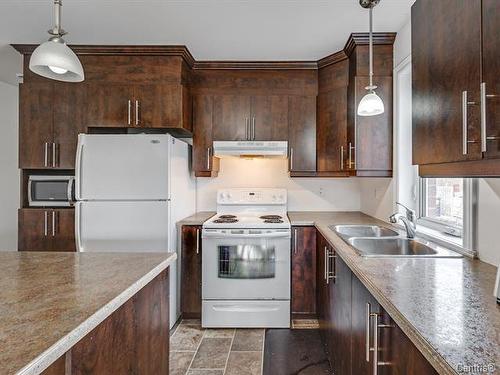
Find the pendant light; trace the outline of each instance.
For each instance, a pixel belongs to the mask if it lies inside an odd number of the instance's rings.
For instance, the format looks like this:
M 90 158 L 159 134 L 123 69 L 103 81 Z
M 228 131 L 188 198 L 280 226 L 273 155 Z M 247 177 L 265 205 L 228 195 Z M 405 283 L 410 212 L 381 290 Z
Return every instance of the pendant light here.
M 77 56 L 66 44 L 63 37 L 66 33 L 61 27 L 61 14 L 62 0 L 54 0 L 54 8 L 55 24 L 54 28 L 48 31 L 51 36 L 48 41 L 41 44 L 34 50 L 31 56 L 29 66 L 30 70 L 39 75 L 51 79 L 68 82 L 80 82 L 84 80 L 84 73 L 82 65 Z
M 357 113 L 360 116 L 375 116 L 384 113 L 384 104 L 381 98 L 376 94 L 375 90 L 377 86 L 373 84 L 373 15 L 372 17 L 373 8 L 378 4 L 380 0 L 360 0 L 360 4 L 364 9 L 369 8 L 369 81 L 369 86 L 364 87 L 368 92 L 361 100 L 358 106 Z

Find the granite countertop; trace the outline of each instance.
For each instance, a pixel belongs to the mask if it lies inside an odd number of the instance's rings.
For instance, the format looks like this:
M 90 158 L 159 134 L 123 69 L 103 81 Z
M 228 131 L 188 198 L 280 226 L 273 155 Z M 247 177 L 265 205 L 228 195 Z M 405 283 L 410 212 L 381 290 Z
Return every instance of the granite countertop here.
M 164 270 L 176 259 L 176 253 L 73 253 L 51 252 L 0 252 L 0 353 L 0 366 L 2 374 L 38 374 L 56 360 L 119 307 Z
M 214 211 L 200 211 L 178 222 L 177 223 L 178 226 L 187 225 L 201 225 L 206 221 L 216 214 L 216 212 Z
M 500 307 L 493 296 L 496 268 L 481 261 L 467 258 L 454 259 L 410 258 L 364 258 L 327 227 L 337 224 L 378 224 L 391 228 L 391 225 L 359 212 L 288 212 L 292 225 L 314 225 L 335 248 L 345 262 L 440 374 L 451 374 L 464 373 L 460 370 L 462 365 L 495 365 L 494 373 L 500 372 Z

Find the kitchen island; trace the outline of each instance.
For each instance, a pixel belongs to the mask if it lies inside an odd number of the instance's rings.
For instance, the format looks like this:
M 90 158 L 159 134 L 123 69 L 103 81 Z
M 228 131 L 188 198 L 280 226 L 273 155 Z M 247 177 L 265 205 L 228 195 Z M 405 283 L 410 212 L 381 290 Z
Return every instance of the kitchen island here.
M 0 256 L 0 344 L 0 366 L 2 374 L 23 374 L 138 373 L 145 374 L 168 373 L 169 333 L 169 266 L 176 258 L 176 253 L 72 253 L 50 252 L 2 252 Z

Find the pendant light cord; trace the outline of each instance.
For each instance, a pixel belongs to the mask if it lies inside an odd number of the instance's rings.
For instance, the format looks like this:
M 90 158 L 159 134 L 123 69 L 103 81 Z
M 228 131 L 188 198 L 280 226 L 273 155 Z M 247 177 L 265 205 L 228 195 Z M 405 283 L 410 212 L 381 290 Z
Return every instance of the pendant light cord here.
M 55 24 L 53 29 L 49 30 L 49 34 L 59 38 L 66 34 L 66 33 L 61 27 L 61 16 L 62 0 L 54 0 L 54 20 Z
M 370 7 L 369 10 L 369 81 L 370 91 L 373 91 L 374 87 L 373 86 L 373 14 L 372 16 L 373 11 L 373 7 Z

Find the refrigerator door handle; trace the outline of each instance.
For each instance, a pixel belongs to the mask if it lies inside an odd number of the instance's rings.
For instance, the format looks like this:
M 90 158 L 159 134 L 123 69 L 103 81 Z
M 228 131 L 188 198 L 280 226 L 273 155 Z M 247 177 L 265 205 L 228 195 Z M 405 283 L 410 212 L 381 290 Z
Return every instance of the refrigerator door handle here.
M 77 252 L 81 252 L 83 251 L 81 241 L 81 202 L 77 202 L 75 206 L 75 234 L 76 250 Z
M 81 179 L 82 165 L 83 145 L 79 141 L 76 154 L 75 167 L 75 198 L 77 201 L 81 199 Z

